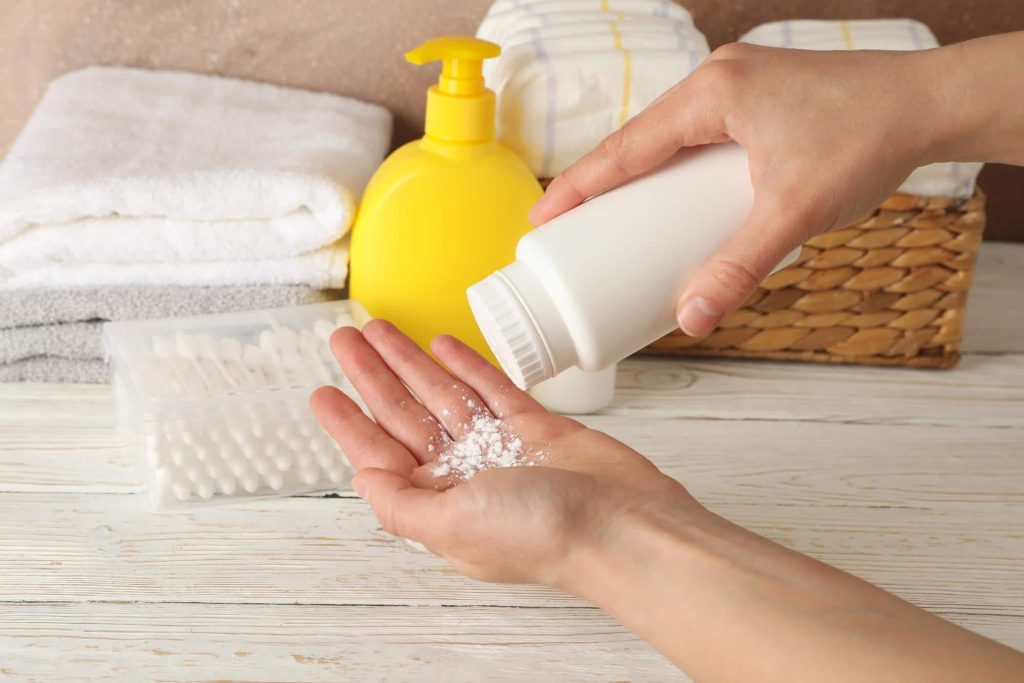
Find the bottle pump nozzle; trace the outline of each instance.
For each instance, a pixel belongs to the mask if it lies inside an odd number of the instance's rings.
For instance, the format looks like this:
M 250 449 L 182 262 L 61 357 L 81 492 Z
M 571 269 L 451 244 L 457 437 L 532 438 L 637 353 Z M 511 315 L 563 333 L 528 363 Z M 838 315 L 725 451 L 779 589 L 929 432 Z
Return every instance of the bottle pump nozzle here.
M 420 65 L 435 61 L 442 60 L 442 71 L 437 85 L 431 87 L 428 92 L 425 131 L 428 137 L 448 142 L 485 142 L 494 139 L 495 99 L 494 93 L 486 88 L 482 73 L 483 60 L 499 56 L 502 49 L 497 44 L 475 38 L 459 36 L 446 36 L 433 39 L 406 53 L 406 60 L 413 64 Z

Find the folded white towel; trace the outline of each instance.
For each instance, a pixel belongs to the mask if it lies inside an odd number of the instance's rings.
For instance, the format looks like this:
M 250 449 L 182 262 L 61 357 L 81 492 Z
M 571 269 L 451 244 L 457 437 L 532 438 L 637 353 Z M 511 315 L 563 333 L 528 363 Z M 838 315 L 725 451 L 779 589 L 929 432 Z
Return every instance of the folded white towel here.
M 0 283 L 0 291 L 30 288 L 57 288 L 144 284 L 209 286 L 216 285 L 303 285 L 319 289 L 341 289 L 347 277 L 349 241 L 347 237 L 321 248 L 295 255 L 276 258 L 224 260 L 214 261 L 113 263 L 57 263 L 21 272 Z
M 694 27 L 689 12 L 670 0 L 496 0 L 478 29 L 478 36 L 500 44 L 504 50 L 500 57 L 485 64 L 487 83 L 497 94 L 498 138 L 524 158 L 536 176 L 549 178 L 561 172 L 692 70 L 709 54 L 706 38 Z
M 836 21 L 806 20 L 771 22 L 756 27 L 741 37 L 739 41 L 767 46 L 817 50 L 846 50 L 861 49 L 910 51 L 934 48 L 940 45 L 927 25 L 909 19 Z M 955 163 L 951 162 L 930 165 L 916 169 L 901 186 L 898 191 L 925 196 L 968 197 L 973 194 L 977 177 L 983 167 L 982 163 Z
M 42 286 L 76 286 L 137 283 L 228 284 L 268 282 L 326 287 L 341 287 L 346 273 L 345 247 L 335 244 L 351 223 L 355 201 L 386 152 L 390 141 L 391 116 L 385 109 L 349 98 L 198 74 L 124 68 L 91 67 L 56 78 L 0 168 L 0 289 Z

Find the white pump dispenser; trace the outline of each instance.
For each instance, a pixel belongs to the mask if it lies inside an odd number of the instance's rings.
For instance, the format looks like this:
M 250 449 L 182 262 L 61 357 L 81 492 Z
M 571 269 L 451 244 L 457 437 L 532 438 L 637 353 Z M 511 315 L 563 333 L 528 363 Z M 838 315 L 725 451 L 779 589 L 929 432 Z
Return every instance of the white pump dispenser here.
M 484 337 L 509 377 L 525 389 L 572 366 L 593 372 L 604 369 L 675 329 L 677 304 L 690 275 L 739 229 L 751 210 L 753 195 L 746 151 L 732 142 L 682 150 L 658 169 L 591 199 L 522 237 L 517 246 L 515 261 L 466 290 L 469 302 Z M 795 260 L 799 249 L 785 259 L 779 268 Z

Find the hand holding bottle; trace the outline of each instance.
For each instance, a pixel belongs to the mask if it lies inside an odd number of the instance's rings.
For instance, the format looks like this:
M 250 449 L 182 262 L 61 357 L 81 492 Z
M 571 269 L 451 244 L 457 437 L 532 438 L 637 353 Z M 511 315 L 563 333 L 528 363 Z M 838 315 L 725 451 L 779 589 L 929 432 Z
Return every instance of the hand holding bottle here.
M 1024 162 L 1024 104 L 1014 95 L 1024 83 L 1018 64 L 1024 57 L 1024 33 L 991 37 L 925 52 L 824 52 L 767 48 L 743 44 L 729 44 L 715 51 L 704 64 L 555 179 L 531 213 L 531 222 L 541 224 L 594 196 L 658 166 L 681 148 L 733 140 L 747 149 L 755 200 L 744 227 L 690 278 L 677 310 L 680 327 L 691 335 L 706 335 L 726 314 L 736 310 L 781 258 L 813 235 L 850 224 L 876 207 L 918 166 L 939 161 L 977 161 Z

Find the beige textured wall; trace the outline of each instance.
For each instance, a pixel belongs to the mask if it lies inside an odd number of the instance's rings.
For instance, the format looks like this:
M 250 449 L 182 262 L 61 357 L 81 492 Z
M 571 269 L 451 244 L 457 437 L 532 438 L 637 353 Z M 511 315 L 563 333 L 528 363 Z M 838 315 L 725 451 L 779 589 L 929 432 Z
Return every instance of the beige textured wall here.
M 428 2 L 421 0 L 0 0 L 0 93 L 4 93 L 0 135 L 0 154 L 5 151 L 53 76 L 91 64 L 116 64 L 212 73 L 357 96 L 385 105 L 400 114 L 399 133 L 408 140 L 421 116 L 425 89 L 436 76 L 433 69 L 419 69 L 405 64 L 402 53 L 421 40 L 443 33 L 472 31 L 487 6 L 486 1 Z
M 396 143 L 408 140 L 419 132 L 425 88 L 435 79 L 435 69 L 406 66 L 401 53 L 423 39 L 447 33 L 472 33 L 490 0 L 0 0 L 0 156 L 5 152 L 53 76 L 91 64 L 119 64 L 214 73 L 357 96 L 386 106 L 396 113 Z M 713 46 L 729 41 L 760 22 L 788 18 L 844 18 L 910 16 L 930 25 L 943 43 L 996 32 L 1024 29 L 1024 0 L 683 0 Z M 982 184 L 990 199 L 989 238 L 1024 238 L 1024 170 L 992 166 L 983 173 Z

